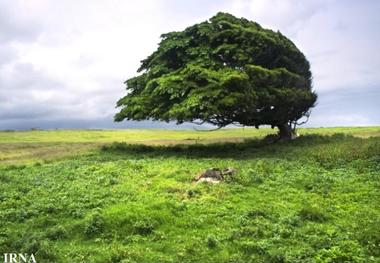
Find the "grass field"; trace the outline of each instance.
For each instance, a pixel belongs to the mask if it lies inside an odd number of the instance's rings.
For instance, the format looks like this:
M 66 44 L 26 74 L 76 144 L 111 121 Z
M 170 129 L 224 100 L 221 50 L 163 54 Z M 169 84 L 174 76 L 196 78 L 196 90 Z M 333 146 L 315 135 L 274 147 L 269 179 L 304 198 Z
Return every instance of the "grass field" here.
M 95 130 L 53 130 L 31 131 L 0 131 L 0 164 L 32 163 L 38 161 L 45 161 L 57 159 L 98 149 L 102 145 L 112 142 L 123 142 L 136 144 L 155 145 L 194 144 L 199 144 L 223 142 L 242 142 L 248 139 L 261 138 L 276 131 L 268 128 L 260 129 L 244 128 L 238 129 L 225 129 L 209 132 L 205 131 L 201 132 L 193 130 Z M 300 135 L 315 134 L 329 135 L 337 133 L 349 134 L 358 137 L 365 138 L 373 136 L 380 136 L 380 127 L 343 127 L 341 128 L 319 128 L 299 129 Z
M 291 142 L 269 143 L 262 138 L 275 131 L 268 129 L 228 129 L 211 132 L 148 130 L 92 130 L 26 131 L 22 132 L 0 131 L 0 252 L 34 253 L 38 262 L 264 262 L 380 262 L 380 127 L 361 127 L 357 128 L 335 128 L 301 129 L 299 138 Z M 220 184 L 194 183 L 193 178 L 209 167 L 235 168 L 238 172 Z

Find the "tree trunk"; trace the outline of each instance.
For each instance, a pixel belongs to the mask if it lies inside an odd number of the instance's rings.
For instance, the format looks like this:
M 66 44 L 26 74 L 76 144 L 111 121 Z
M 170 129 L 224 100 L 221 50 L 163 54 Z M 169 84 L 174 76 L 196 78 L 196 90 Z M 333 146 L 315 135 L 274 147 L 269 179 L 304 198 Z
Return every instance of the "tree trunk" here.
M 294 139 L 296 138 L 296 134 L 294 130 L 293 130 L 289 124 L 280 124 L 282 125 L 277 125 L 277 126 L 279 130 L 279 135 L 281 140 L 289 140 Z

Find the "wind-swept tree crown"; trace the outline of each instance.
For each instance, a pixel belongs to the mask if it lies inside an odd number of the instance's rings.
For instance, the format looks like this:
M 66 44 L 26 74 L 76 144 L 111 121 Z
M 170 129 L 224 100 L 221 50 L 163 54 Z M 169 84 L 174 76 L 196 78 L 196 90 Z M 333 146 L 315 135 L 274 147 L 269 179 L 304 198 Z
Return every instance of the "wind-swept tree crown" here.
M 154 120 L 184 122 L 207 122 L 221 127 L 234 123 L 257 127 L 264 124 L 275 126 L 295 122 L 309 113 L 309 109 L 314 106 L 317 96 L 312 90 L 311 81 L 312 76 L 308 60 L 291 41 L 279 32 L 262 28 L 259 24 L 243 18 L 238 18 L 226 13 L 219 13 L 207 21 L 188 27 L 183 31 L 164 34 L 157 50 L 141 62 L 138 76 L 126 80 L 127 95 L 119 100 L 117 104 L 121 109 L 115 117 L 115 121 L 130 120 Z

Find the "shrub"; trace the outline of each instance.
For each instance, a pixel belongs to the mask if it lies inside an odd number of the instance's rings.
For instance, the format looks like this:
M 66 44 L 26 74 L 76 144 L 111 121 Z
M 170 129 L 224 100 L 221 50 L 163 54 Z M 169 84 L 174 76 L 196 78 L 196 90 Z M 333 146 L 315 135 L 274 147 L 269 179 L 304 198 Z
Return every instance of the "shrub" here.
M 207 245 L 210 248 L 215 248 L 217 246 L 218 242 L 217 238 L 213 235 L 208 235 L 206 239 Z
M 265 177 L 264 175 L 253 170 L 249 170 L 249 175 L 251 179 L 251 183 L 252 182 L 255 184 L 260 184 L 264 183 Z
M 259 244 L 253 241 L 246 241 L 241 243 L 241 250 L 246 254 L 256 254 L 263 255 L 267 253 L 266 250 L 267 250 L 265 246 L 261 244 Z
M 321 249 L 318 253 L 315 258 L 317 262 L 352 262 L 361 263 L 368 262 L 365 257 L 362 249 L 356 241 L 343 240 L 334 246 L 325 249 Z
M 137 221 L 133 224 L 134 233 L 136 234 L 143 235 L 148 235 L 152 233 L 154 229 L 156 224 L 155 223 L 152 219 L 148 218 L 145 218 L 145 219 Z
M 324 222 L 328 220 L 328 216 L 319 208 L 315 206 L 308 206 L 304 207 L 300 210 L 299 215 L 301 218 L 301 219 L 305 221 L 305 220 L 317 222 Z
M 84 233 L 87 237 L 92 237 L 101 234 L 103 231 L 105 226 L 104 219 L 99 210 L 95 210 L 86 220 L 85 222 Z
M 67 237 L 67 232 L 65 228 L 59 225 L 58 226 L 48 229 L 46 233 L 46 237 L 51 240 L 57 240 L 62 239 L 66 237 Z

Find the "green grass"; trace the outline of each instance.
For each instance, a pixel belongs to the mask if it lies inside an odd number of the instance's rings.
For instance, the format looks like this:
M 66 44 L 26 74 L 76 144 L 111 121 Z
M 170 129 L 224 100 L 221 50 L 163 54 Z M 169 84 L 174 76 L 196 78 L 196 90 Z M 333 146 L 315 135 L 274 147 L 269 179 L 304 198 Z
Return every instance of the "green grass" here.
M 136 144 L 159 145 L 188 144 L 206 144 L 220 142 L 242 142 L 247 139 L 257 138 L 261 138 L 276 131 L 269 128 L 258 129 L 248 128 L 237 128 L 235 129 L 225 129 L 209 132 L 205 131 L 201 132 L 193 130 L 48 130 L 26 131 L 0 131 L 0 164 L 19 164 L 48 161 L 63 158 L 77 154 L 85 153 L 92 150 L 96 150 L 102 145 L 114 142 L 124 142 Z M 339 133 L 350 134 L 354 136 L 365 138 L 373 136 L 380 136 L 380 127 L 349 127 L 327 128 L 317 128 L 299 129 L 300 135 L 313 134 L 321 134 L 328 135 Z
M 2 162 L 0 168 L 0 253 L 11 252 L 35 253 L 38 262 L 294 262 L 380 262 L 380 136 L 380 127 L 360 128 L 305 129 L 300 131 L 304 135 L 292 142 L 269 143 L 261 138 L 272 131 L 245 129 L 245 138 L 242 129 L 221 130 L 216 132 L 174 131 L 52 131 L 0 132 L 0 141 Z M 196 184 L 192 178 L 209 167 L 234 167 L 239 172 L 218 185 Z
M 119 130 L 40 130 L 18 131 L 0 131 L 0 142 L 24 143 L 28 142 L 32 143 L 41 142 L 103 142 L 126 141 L 130 142 L 153 141 L 180 140 L 199 140 L 227 138 L 233 138 L 240 139 L 245 137 L 248 138 L 267 135 L 276 131 L 269 128 L 254 129 L 254 128 L 236 128 L 232 129 L 222 129 L 210 132 L 205 131 L 185 130 L 145 130 L 141 129 Z M 341 133 L 352 134 L 364 137 L 380 135 L 380 126 L 373 126 L 371 127 L 347 127 L 325 128 L 302 128 L 298 130 L 302 134 L 328 134 Z

